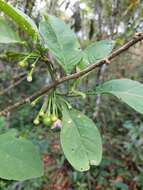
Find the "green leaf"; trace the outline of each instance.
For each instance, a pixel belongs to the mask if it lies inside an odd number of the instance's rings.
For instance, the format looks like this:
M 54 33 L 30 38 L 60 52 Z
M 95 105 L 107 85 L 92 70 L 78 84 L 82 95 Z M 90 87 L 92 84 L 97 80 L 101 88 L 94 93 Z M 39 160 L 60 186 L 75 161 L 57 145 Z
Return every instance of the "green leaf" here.
M 68 25 L 67 25 L 62 21 L 56 17 L 54 16 L 50 16 L 49 14 L 48 19 L 49 20 L 41 22 L 39 26 L 40 33 L 44 42 L 44 44 L 45 48 L 49 48 L 49 49 L 55 57 L 58 63 L 65 69 L 66 73 L 70 73 L 73 69 L 76 64 L 81 60 L 82 52 L 81 54 L 80 46 L 74 33 L 70 28 Z
M 37 39 L 37 38 L 39 34 L 38 35 L 38 30 L 36 25 L 32 19 L 24 13 L 18 9 L 14 7 L 8 3 L 4 0 L 0 0 L 0 10 L 2 11 L 8 16 L 12 19 L 27 33 L 35 39 Z
M 9 25 L 4 19 L 0 18 L 0 43 L 6 44 L 11 43 L 22 43 L 22 42 L 19 37 L 17 33 L 14 31 L 13 30 Z
M 84 57 L 83 61 L 85 65 L 91 64 L 95 64 L 96 63 L 102 59 L 107 58 L 107 57 L 111 52 L 112 51 L 115 44 L 114 41 L 110 40 L 101 40 L 103 41 L 98 41 L 88 46 L 84 51 Z
M 12 180 L 24 180 L 32 178 L 39 177 L 43 175 L 43 168 L 41 160 L 37 149 L 30 141 L 25 139 L 21 137 L 16 137 L 17 133 L 16 130 L 10 130 L 10 131 L 4 134 L 0 135 L 0 177 L 5 179 Z
M 123 190 L 129 190 L 128 186 L 124 183 L 122 182 L 117 182 L 116 184 L 115 182 L 113 186 L 118 189 Z
M 61 144 L 65 155 L 68 160 L 75 169 L 79 171 L 84 171 L 89 170 L 91 164 L 92 165 L 99 165 L 101 161 L 102 155 L 102 144 L 100 134 L 97 128 L 91 119 L 90 119 L 79 111 L 71 109 L 72 110 L 68 110 L 64 108 L 63 111 L 63 120 L 61 133 L 60 137 L 61 139 Z
M 121 100 L 126 103 L 131 107 L 137 111 L 138 112 L 143 114 L 143 84 L 139 83 L 139 82 L 128 79 L 116 79 L 118 80 L 114 80 L 108 81 L 98 87 L 96 90 L 97 93 L 110 94 L 114 95 Z

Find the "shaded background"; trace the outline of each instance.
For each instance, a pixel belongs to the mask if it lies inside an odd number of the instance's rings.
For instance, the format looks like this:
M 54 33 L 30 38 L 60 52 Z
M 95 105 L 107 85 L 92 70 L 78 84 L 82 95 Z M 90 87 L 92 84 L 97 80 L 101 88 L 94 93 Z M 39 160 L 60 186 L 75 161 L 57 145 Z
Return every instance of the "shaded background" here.
M 1 133 L 9 128 L 16 128 L 20 131 L 21 135 L 31 139 L 39 146 L 43 160 L 45 164 L 45 175 L 41 178 L 20 182 L 0 180 L 0 189 L 3 190 L 119 190 L 143 190 L 143 116 L 137 113 L 126 105 L 120 102 L 115 97 L 95 97 L 91 96 L 84 101 L 80 98 L 74 98 L 71 103 L 92 118 L 95 122 L 101 132 L 103 141 L 103 159 L 100 167 L 93 167 L 90 171 L 82 173 L 74 171 L 71 166 L 67 163 L 60 147 L 59 138 L 59 133 L 55 133 L 42 125 L 35 127 L 33 124 L 33 119 L 36 115 L 39 109 L 40 105 L 36 105 L 36 109 L 26 105 L 9 114 L 6 119 L 6 126 L 2 118 L 0 121 L 1 127 L 0 131 Z M 51 14 L 58 16 L 71 26 L 77 35 L 83 48 L 92 42 L 104 39 L 112 39 L 116 40 L 116 48 L 117 48 L 133 37 L 135 32 L 139 32 L 143 31 L 143 0 L 49 0 L 11 0 L 10 3 L 19 8 L 34 19 L 38 23 L 42 19 L 44 15 Z M 24 77 L 26 71 L 19 68 L 13 56 L 9 56 L 14 50 L 19 54 L 28 50 L 18 46 L 0 46 L 0 106 L 1 110 L 5 107 L 31 94 L 46 84 L 49 80 L 49 75 L 46 67 L 43 63 L 39 63 L 32 83 L 28 83 Z M 83 82 L 81 88 L 90 89 L 107 80 L 117 78 L 129 78 L 143 82 L 143 45 L 139 43 L 112 61 L 110 67 L 102 67 L 93 72 Z M 14 88 L 2 93 L 8 86 L 19 80 L 23 81 Z M 9 22 L 20 34 L 25 40 L 28 37 L 7 18 Z

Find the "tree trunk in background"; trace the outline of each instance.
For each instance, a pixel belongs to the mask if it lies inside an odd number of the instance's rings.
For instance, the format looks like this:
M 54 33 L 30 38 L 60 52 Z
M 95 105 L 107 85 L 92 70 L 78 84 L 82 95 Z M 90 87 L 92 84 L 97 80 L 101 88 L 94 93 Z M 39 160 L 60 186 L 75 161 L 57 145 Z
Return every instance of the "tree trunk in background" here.
M 25 7 L 25 13 L 30 16 L 31 16 L 33 8 L 35 4 L 35 0 L 29 0 L 31 1 L 27 0 L 26 0 Z

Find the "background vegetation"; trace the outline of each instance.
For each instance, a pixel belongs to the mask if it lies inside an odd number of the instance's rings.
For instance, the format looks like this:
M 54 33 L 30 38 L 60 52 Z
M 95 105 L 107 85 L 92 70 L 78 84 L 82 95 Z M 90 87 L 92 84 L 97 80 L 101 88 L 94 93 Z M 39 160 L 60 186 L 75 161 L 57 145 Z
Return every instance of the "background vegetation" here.
M 2 117 L 0 121 L 1 125 L 0 132 L 6 131 L 9 128 L 18 128 L 22 136 L 26 136 L 39 146 L 45 167 L 45 173 L 44 177 L 37 179 L 29 180 L 22 182 L 0 180 L 0 189 L 5 190 L 93 190 L 143 190 L 143 119 L 142 115 L 138 114 L 126 105 L 119 103 L 116 98 L 102 97 L 87 97 L 83 104 L 78 97 L 74 99 L 73 104 L 78 108 L 83 111 L 95 121 L 102 135 L 104 150 L 102 164 L 98 167 L 93 167 L 90 171 L 83 173 L 74 171 L 65 159 L 61 151 L 58 134 L 41 125 L 36 128 L 33 124 L 33 119 L 39 109 L 37 105 L 37 111 L 28 105 L 26 105 L 7 115 L 6 124 Z M 94 41 L 105 39 L 112 39 L 116 40 L 116 47 L 120 46 L 133 37 L 134 33 L 143 31 L 143 0 L 64 0 L 12 0 L 8 2 L 19 8 L 34 19 L 37 23 L 45 14 L 54 14 L 69 23 L 72 28 L 76 33 L 83 48 L 84 47 Z M 40 63 L 34 75 L 32 83 L 28 83 L 25 79 L 25 70 L 18 67 L 18 63 L 15 60 L 15 56 L 12 52 L 13 48 L 18 52 L 26 52 L 25 48 L 17 46 L 12 47 L 4 45 L 0 47 L 1 56 L 0 63 L 0 108 L 1 110 L 7 106 L 33 93 L 49 81 L 49 74 L 44 64 Z M 114 60 L 110 67 L 102 67 L 92 73 L 82 84 L 82 89 L 87 89 L 109 79 L 120 78 L 131 78 L 143 82 L 143 53 L 143 45 L 139 43 Z M 7 89 L 7 87 L 13 84 L 21 79 L 21 83 L 13 88 Z M 13 25 L 20 33 L 23 38 L 27 36 L 14 25 Z

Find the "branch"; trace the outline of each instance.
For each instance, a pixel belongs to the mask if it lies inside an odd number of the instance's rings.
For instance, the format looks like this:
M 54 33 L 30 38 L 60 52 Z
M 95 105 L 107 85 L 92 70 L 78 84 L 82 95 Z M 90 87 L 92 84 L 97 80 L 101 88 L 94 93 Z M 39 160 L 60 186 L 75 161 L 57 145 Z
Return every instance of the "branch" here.
M 7 93 L 12 89 L 19 85 L 20 83 L 26 79 L 26 76 L 24 76 L 17 81 L 9 86 L 5 89 L 4 88 L 1 92 L 0 90 L 0 96 L 1 96 Z
M 123 46 L 116 50 L 107 57 L 107 59 L 104 59 L 100 61 L 95 64 L 90 65 L 85 69 L 79 72 L 63 77 L 42 88 L 37 92 L 36 92 L 30 96 L 10 106 L 9 106 L 2 111 L 0 112 L 0 116 L 5 115 L 9 112 L 10 112 L 15 109 L 25 104 L 29 103 L 38 97 L 43 95 L 49 91 L 50 90 L 56 87 L 62 83 L 63 83 L 70 80 L 77 79 L 86 74 L 87 74 L 92 71 L 96 68 L 102 66 L 104 64 L 109 64 L 111 60 L 127 50 L 134 45 L 139 42 L 143 40 L 143 33 L 138 33 L 128 42 L 123 45 Z
M 19 75 L 13 77 L 12 84 L 8 86 L 8 87 L 0 91 L 0 96 L 1 96 L 7 93 L 14 88 L 23 82 L 27 77 L 27 72 L 22 72 L 24 73 L 20 73 Z M 34 73 L 37 73 L 42 71 L 43 72 L 48 71 L 44 69 L 43 70 L 41 69 L 39 70 L 35 70 Z

